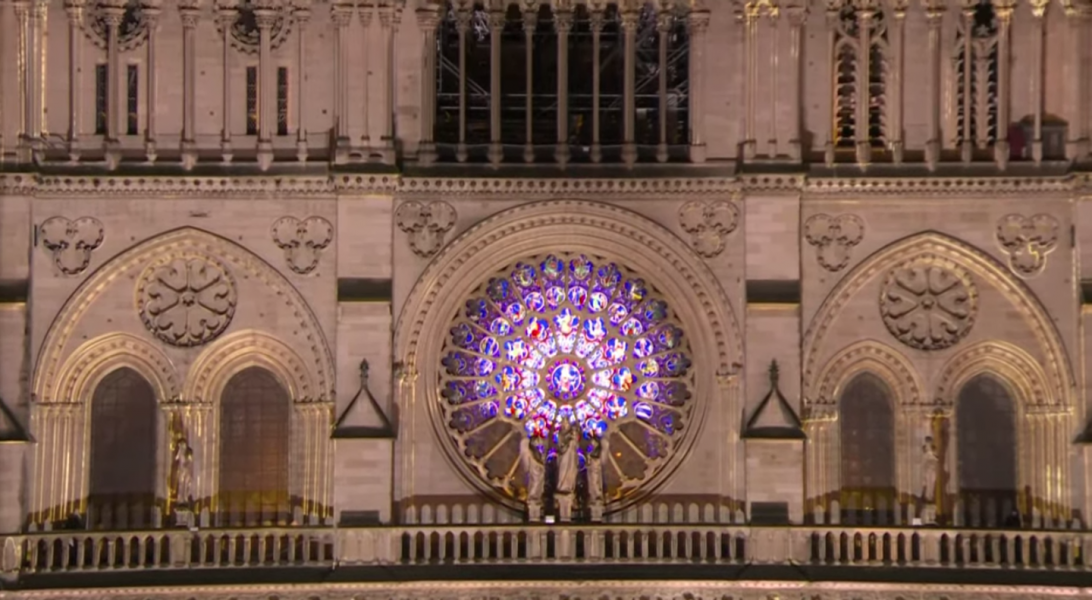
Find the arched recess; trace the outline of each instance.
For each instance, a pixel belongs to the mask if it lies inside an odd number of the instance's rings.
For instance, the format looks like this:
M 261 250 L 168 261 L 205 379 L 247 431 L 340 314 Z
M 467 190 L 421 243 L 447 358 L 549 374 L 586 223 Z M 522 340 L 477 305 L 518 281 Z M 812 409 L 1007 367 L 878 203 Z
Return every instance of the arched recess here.
M 844 348 L 829 359 L 814 379 L 808 382 L 814 395 L 805 397 L 804 423 L 808 438 L 806 474 L 806 495 L 810 512 L 819 511 L 830 516 L 831 499 L 838 498 L 840 510 L 845 508 L 841 492 L 846 485 L 842 478 L 844 410 L 842 405 L 852 384 L 866 378 L 873 380 L 886 396 L 893 421 L 892 451 L 894 460 L 892 477 L 898 504 L 888 509 L 889 517 L 902 518 L 909 503 L 916 471 L 919 467 L 913 449 L 918 441 L 913 434 L 915 420 L 927 390 L 913 365 L 903 354 L 884 343 L 874 340 L 862 340 Z
M 868 371 L 856 374 L 844 387 L 839 397 L 840 505 L 843 514 L 842 521 L 851 524 L 892 524 L 896 500 L 895 415 L 893 394 L 883 380 Z
M 1016 509 L 1019 484 L 1017 457 L 1018 441 L 1016 430 L 1015 401 L 1007 385 L 991 373 L 983 372 L 965 382 L 959 391 L 955 408 L 956 438 L 956 480 L 963 511 L 963 522 L 972 526 L 994 526 L 1005 523 L 1006 516 Z
M 819 397 L 817 373 L 837 349 L 828 347 L 826 339 L 847 303 L 861 292 L 864 287 L 878 277 L 884 276 L 898 264 L 923 258 L 934 258 L 941 261 L 950 261 L 971 272 L 979 283 L 986 284 L 1001 294 L 1011 305 L 1027 325 L 1036 342 L 1036 354 L 1042 356 L 1043 371 L 1046 375 L 1046 393 L 1066 406 L 1072 406 L 1075 398 L 1075 379 L 1071 363 L 1059 332 L 1050 315 L 1023 281 L 1013 275 L 1006 266 L 978 249 L 940 233 L 928 232 L 901 239 L 878 251 L 846 274 L 827 296 L 806 330 L 803 345 L 804 361 L 805 403 Z
M 701 436 L 701 423 L 714 418 L 725 427 L 737 427 L 741 406 L 737 372 L 743 356 L 740 329 L 726 294 L 702 259 L 676 235 L 636 213 L 614 206 L 578 200 L 559 200 L 527 204 L 506 211 L 478 223 L 445 248 L 426 269 L 414 287 L 401 312 L 395 334 L 395 354 L 403 363 L 398 390 L 398 405 L 403 412 L 396 456 L 396 486 L 399 499 L 411 502 L 421 486 L 437 494 L 432 473 L 453 468 L 469 484 L 496 501 L 517 510 L 522 506 L 468 470 L 438 413 L 441 349 L 453 316 L 479 284 L 514 258 L 563 251 L 599 256 L 619 261 L 651 281 L 672 305 L 690 340 L 696 377 L 691 431 L 685 436 L 668 463 L 638 494 L 608 506 L 607 511 L 617 510 L 645 497 L 670 477 Z M 735 465 L 739 458 L 737 445 L 717 442 L 708 446 L 709 452 L 723 452 L 725 463 Z M 741 478 L 723 482 L 726 495 L 739 499 Z
M 157 502 L 157 435 L 159 411 L 153 387 L 138 372 L 128 367 L 120 367 L 107 374 L 97 385 L 90 404 L 89 465 L 88 474 L 89 480 L 87 521 L 88 527 L 100 529 L 146 529 L 152 525 Z
M 215 504 L 217 516 L 221 525 L 230 527 L 287 524 L 292 516 L 289 495 L 289 482 L 291 403 L 287 390 L 271 372 L 261 366 L 249 366 L 234 373 L 224 386 L 219 406 L 218 491 Z
M 983 410 L 1010 411 L 1012 415 L 1017 504 L 1025 519 L 1034 511 L 1059 519 L 1072 519 L 1071 488 L 1068 443 L 1073 424 L 1073 409 L 1064 399 L 1052 395 L 1049 377 L 1030 354 L 1016 345 L 999 341 L 984 341 L 963 349 L 947 362 L 937 380 L 935 394 L 945 417 L 955 419 L 948 429 L 953 437 L 946 442 L 953 451 L 943 458 L 950 474 L 948 493 L 957 499 L 962 495 L 959 487 L 964 478 L 960 470 L 961 437 L 970 424 L 962 421 L 974 414 L 960 405 L 965 401 L 977 402 Z M 977 389 L 969 385 L 984 378 L 988 378 L 993 405 L 977 396 L 987 397 L 985 391 L 978 390 L 968 397 L 964 392 Z M 966 505 L 963 512 L 969 516 L 974 512 Z
M 108 376 L 123 369 L 131 371 L 150 387 L 154 407 L 179 396 L 177 371 L 171 360 L 159 348 L 136 336 L 125 333 L 112 333 L 89 340 L 78 347 L 60 367 L 56 385 L 50 387 L 51 395 L 37 397 L 33 405 L 32 429 L 37 443 L 35 447 L 35 475 L 32 495 L 31 524 L 36 526 L 64 521 L 73 514 L 86 515 L 90 490 L 89 471 L 91 448 L 92 399 L 100 385 Z M 159 444 L 153 451 L 157 468 L 155 501 L 158 506 L 165 495 L 164 458 Z M 164 423 L 160 411 L 156 408 L 154 439 L 164 439 Z
M 300 524 L 299 517 L 308 523 L 318 523 L 330 516 L 331 479 L 328 475 L 332 451 L 330 433 L 333 416 L 333 402 L 317 400 L 313 393 L 320 388 L 315 376 L 299 354 L 283 340 L 261 331 L 245 330 L 222 337 L 205 348 L 191 366 L 182 393 L 193 408 L 183 426 L 186 433 L 194 436 L 194 459 L 198 505 L 219 513 L 220 507 L 212 500 L 220 496 L 221 466 L 225 449 L 222 439 L 224 409 L 220 405 L 229 394 L 232 383 L 242 373 L 263 372 L 267 378 L 244 388 L 269 387 L 274 383 L 284 392 L 290 416 L 286 444 L 288 455 L 288 495 L 291 501 L 292 522 Z

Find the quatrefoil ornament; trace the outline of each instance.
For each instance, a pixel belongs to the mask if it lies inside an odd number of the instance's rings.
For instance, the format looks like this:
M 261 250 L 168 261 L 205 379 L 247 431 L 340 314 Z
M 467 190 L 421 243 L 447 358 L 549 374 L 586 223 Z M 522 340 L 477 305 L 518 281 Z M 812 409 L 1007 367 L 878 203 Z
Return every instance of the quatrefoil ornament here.
M 998 221 L 996 236 L 998 241 L 1009 257 L 1009 265 L 1016 274 L 1026 277 L 1030 277 L 1040 274 L 1046 266 L 1047 256 L 1057 245 L 1059 222 L 1053 217 L 1046 214 L 1039 214 L 1029 217 L 1017 214 L 1008 214 Z
M 680 227 L 691 235 L 691 245 L 702 257 L 711 258 L 717 256 L 725 249 L 727 236 L 735 230 L 738 224 L 739 211 L 731 201 L 718 201 L 712 202 L 690 201 L 681 206 L 679 212 Z
M 40 227 L 40 233 L 44 248 L 51 252 L 54 263 L 60 271 L 66 275 L 78 275 L 88 267 L 93 251 L 101 245 L 104 239 L 104 228 L 102 223 L 93 217 L 82 217 L 72 221 L 66 218 L 58 216 L 46 220 Z
M 276 220 L 272 227 L 273 241 L 284 251 L 286 260 L 293 272 L 300 274 L 308 274 L 317 267 L 322 252 L 332 242 L 333 228 L 330 222 L 321 217 L 313 216 L 300 220 L 290 216 Z
M 816 214 L 805 222 L 805 237 L 809 244 L 815 247 L 817 260 L 821 266 L 829 271 L 835 272 L 844 268 L 851 258 L 851 249 L 862 241 L 864 233 L 864 224 L 859 217 L 849 214 L 834 216 L 823 214 Z
M 448 203 L 441 201 L 424 203 L 416 201 L 408 201 L 401 204 L 397 210 L 395 216 L 398 227 L 408 234 L 411 248 L 416 254 L 426 258 L 435 254 L 443 247 L 445 235 L 454 225 L 457 216 L 454 208 Z

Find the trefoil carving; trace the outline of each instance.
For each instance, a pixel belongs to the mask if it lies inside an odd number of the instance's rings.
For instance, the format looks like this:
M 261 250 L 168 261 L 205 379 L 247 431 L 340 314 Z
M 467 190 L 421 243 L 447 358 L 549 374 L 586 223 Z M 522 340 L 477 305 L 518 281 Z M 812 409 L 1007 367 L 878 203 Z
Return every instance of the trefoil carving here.
M 151 333 L 167 344 L 182 347 L 197 346 L 211 341 L 226 330 L 233 317 L 237 302 L 236 285 L 226 266 L 210 257 L 193 255 L 171 258 L 153 264 L 145 270 L 138 283 L 136 292 L 139 314 L 144 324 Z
M 923 350 L 938 350 L 950 347 L 968 334 L 974 322 L 977 306 L 977 292 L 968 274 L 946 261 L 926 259 L 898 266 L 889 273 L 882 289 L 880 300 L 880 312 L 885 324 L 892 335 L 908 346 Z
M 104 238 L 104 226 L 100 221 L 92 217 L 82 217 L 72 221 L 59 216 L 47 219 L 39 228 L 43 245 L 51 254 L 55 265 L 64 275 L 78 275 L 88 267 L 93 251 L 102 245 Z
M 680 206 L 679 219 L 681 228 L 691 235 L 691 247 L 703 257 L 710 258 L 717 256 L 725 249 L 727 236 L 737 228 L 740 213 L 732 202 L 726 200 L 713 202 L 691 201 Z
M 853 248 L 863 240 L 864 232 L 864 223 L 859 217 L 849 214 L 834 216 L 823 214 L 816 214 L 805 222 L 805 237 L 808 243 L 816 248 L 817 262 L 826 270 L 836 272 L 844 268 L 850 261 Z
M 1057 245 L 1059 222 L 1053 217 L 1046 214 L 1038 214 L 1028 217 L 1017 214 L 1008 214 L 999 220 L 996 234 L 997 240 L 1008 255 L 1010 268 L 1019 276 L 1032 277 L 1041 273 L 1046 266 L 1047 256 Z
M 451 230 L 454 225 L 457 215 L 455 209 L 448 203 L 441 201 L 426 202 L 408 201 L 401 204 L 395 214 L 396 223 L 400 229 L 408 234 L 411 248 L 415 253 L 423 257 L 430 257 L 437 253 L 443 246 L 446 233 Z
M 322 252 L 333 240 L 333 226 L 328 220 L 317 216 L 312 216 L 302 220 L 287 215 L 273 223 L 272 230 L 272 238 L 276 245 L 284 251 L 286 261 L 293 272 L 300 274 L 310 274 L 317 266 Z

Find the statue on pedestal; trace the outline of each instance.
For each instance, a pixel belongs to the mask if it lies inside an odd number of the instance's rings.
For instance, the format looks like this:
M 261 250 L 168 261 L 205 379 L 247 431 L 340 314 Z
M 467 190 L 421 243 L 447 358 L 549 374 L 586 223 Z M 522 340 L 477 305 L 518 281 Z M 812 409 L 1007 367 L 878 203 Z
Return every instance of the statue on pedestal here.
M 192 526 L 194 497 L 195 492 L 194 453 L 185 434 L 180 431 L 175 434 L 173 446 L 172 466 L 173 510 L 176 523 L 187 527 Z
M 555 493 L 558 503 L 560 521 L 570 521 L 572 516 L 572 510 L 579 467 L 577 452 L 578 451 L 579 437 L 571 427 L 563 430 L 560 435 L 557 457 L 557 481 Z
M 925 523 L 935 523 L 936 517 L 936 496 L 939 462 L 932 436 L 926 436 L 924 442 L 922 450 L 922 491 L 921 496 L 923 504 L 922 519 Z
M 604 509 L 603 468 L 603 461 L 608 459 L 609 455 L 608 440 L 604 438 L 593 438 L 593 447 L 585 460 L 587 481 L 588 505 L 590 509 L 592 521 L 602 521 Z
M 545 467 L 536 456 L 529 437 L 523 434 L 519 447 L 519 455 L 520 463 L 527 478 L 527 496 L 526 501 L 528 512 L 528 520 L 533 521 L 540 520 L 542 515 L 542 500 L 545 483 Z

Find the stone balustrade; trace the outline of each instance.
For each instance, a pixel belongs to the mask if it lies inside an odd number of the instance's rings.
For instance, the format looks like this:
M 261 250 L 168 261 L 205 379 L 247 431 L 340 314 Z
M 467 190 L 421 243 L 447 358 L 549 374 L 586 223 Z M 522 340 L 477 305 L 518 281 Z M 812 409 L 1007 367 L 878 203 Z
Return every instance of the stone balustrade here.
M 485 526 L 429 525 L 391 527 L 170 530 L 119 532 L 57 531 L 3 537 L 0 565 L 5 579 L 14 580 L 23 575 L 192 569 L 364 566 L 552 564 L 641 565 L 654 564 L 738 564 L 871 567 L 1054 570 L 1090 570 L 1085 557 L 1092 549 L 1092 533 L 1079 531 L 945 529 L 929 528 L 778 527 L 706 525 L 520 525 Z

